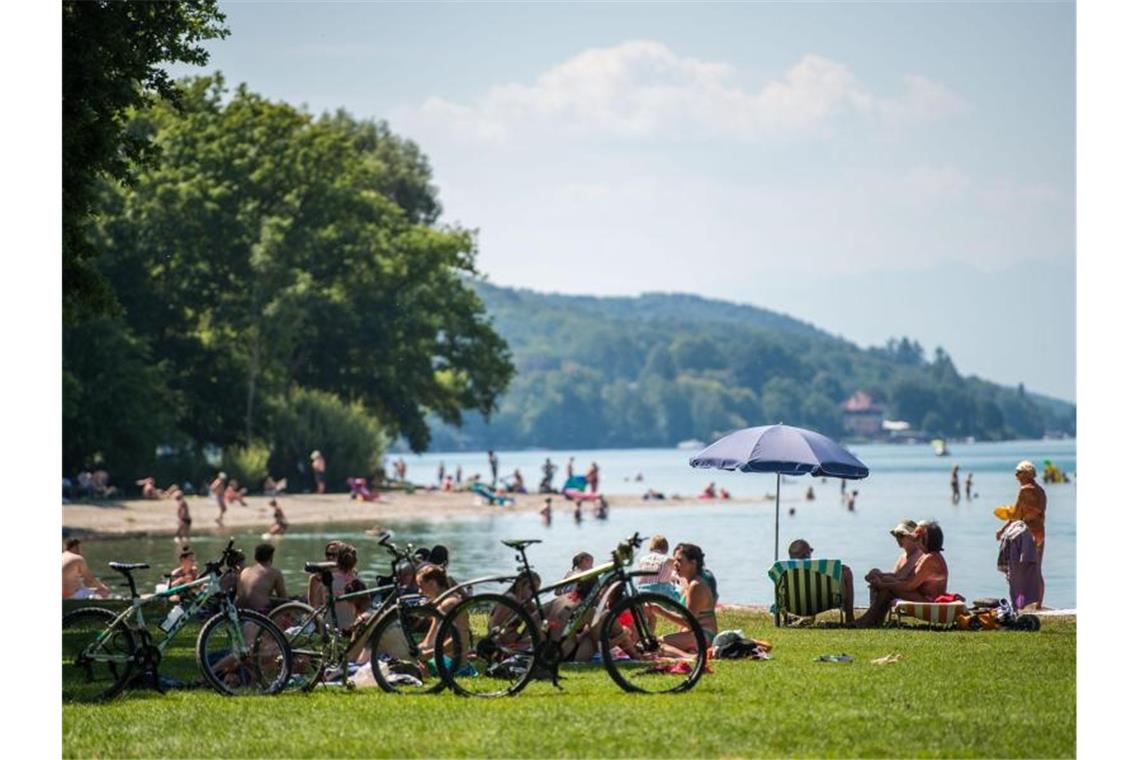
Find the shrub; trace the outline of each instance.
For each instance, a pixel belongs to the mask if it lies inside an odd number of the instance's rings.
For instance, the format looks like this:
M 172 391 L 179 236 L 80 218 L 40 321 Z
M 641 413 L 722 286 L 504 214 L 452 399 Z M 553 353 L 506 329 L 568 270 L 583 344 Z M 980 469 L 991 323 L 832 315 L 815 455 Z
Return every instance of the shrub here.
M 270 450 L 267 445 L 258 440 L 246 446 L 233 446 L 226 449 L 223 458 L 222 468 L 230 478 L 237 478 L 243 486 L 253 492 L 260 491 L 261 485 L 269 471 Z
M 347 490 L 346 479 L 351 476 L 367 477 L 376 470 L 387 442 L 380 425 L 360 403 L 345 403 L 332 393 L 298 388 L 286 397 L 273 400 L 270 404 L 270 454 L 267 468 L 276 477 L 289 477 L 291 491 L 311 490 L 313 483 L 309 464 L 311 451 L 319 449 L 326 461 L 326 481 L 328 490 L 338 491 Z

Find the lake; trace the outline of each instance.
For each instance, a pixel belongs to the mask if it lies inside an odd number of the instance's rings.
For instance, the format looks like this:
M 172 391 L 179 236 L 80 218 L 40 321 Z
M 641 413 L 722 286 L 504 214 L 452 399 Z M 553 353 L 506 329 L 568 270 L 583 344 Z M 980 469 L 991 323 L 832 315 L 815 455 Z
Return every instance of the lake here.
M 498 542 L 507 538 L 541 538 L 529 554 L 544 579 L 559 577 L 569 569 L 570 556 L 585 549 L 602 562 L 618 541 L 636 531 L 645 536 L 663 533 L 672 545 L 682 541 L 700 544 L 717 579 L 722 602 L 770 605 L 774 588 L 767 576 L 774 550 L 774 503 L 764 498 L 776 492 L 775 476 L 688 468 L 690 452 L 669 449 L 498 452 L 501 478 L 520 468 L 529 487 L 539 484 L 541 464 L 548 455 L 558 467 L 557 485 L 564 479 L 567 459 L 575 456 L 575 472 L 582 474 L 593 460 L 600 464 L 602 493 L 640 494 L 650 487 L 668 494 L 696 495 L 710 480 L 731 492 L 732 500 L 642 509 L 613 509 L 605 522 L 588 517 L 576 526 L 568 513 L 556 512 L 552 526 L 544 527 L 536 513 L 501 510 L 461 517 L 417 519 L 388 525 L 397 539 L 430 546 L 439 542 L 451 548 L 451 575 L 460 578 L 514 569 L 513 553 Z M 841 503 L 839 480 L 785 477 L 781 487 L 780 554 L 794 538 L 805 538 L 814 548 L 816 558 L 841 558 L 856 574 L 856 605 L 867 604 L 862 577 L 870 567 L 890 568 L 899 552 L 888 530 L 903 518 L 939 520 L 946 535 L 945 555 L 950 571 L 949 590 L 971 598 L 1008 595 L 1004 577 L 997 572 L 994 507 L 1016 500 L 1015 464 L 1024 458 L 1035 462 L 1040 474 L 1048 458 L 1072 476 L 1077 466 L 1075 440 L 950 444 L 951 455 L 939 458 L 928 445 L 857 445 L 849 448 L 871 469 L 867 480 L 847 482 L 847 490 L 859 490 L 854 513 Z M 1044 484 L 1048 496 L 1045 605 L 1056 608 L 1076 607 L 1075 529 L 1076 480 L 1066 484 Z M 323 543 L 332 537 L 347 538 L 357 546 L 366 572 L 386 570 L 385 556 L 357 525 L 294 525 L 279 544 L 276 563 L 285 573 L 291 592 L 304 590 L 303 562 L 321 558 Z M 167 571 L 176 564 L 177 547 L 168 537 L 87 541 L 83 548 L 94 570 L 103 576 L 108 559 L 147 561 Z M 410 481 L 433 484 L 441 460 L 452 474 L 459 465 L 467 477 L 476 472 L 490 478 L 486 452 L 405 455 Z M 949 472 L 953 464 L 959 465 L 963 489 L 967 472 L 974 474 L 974 499 L 950 503 Z M 193 541 L 200 562 L 220 550 L 221 539 L 204 536 Z M 260 535 L 238 532 L 238 544 L 250 555 Z M 815 492 L 815 501 L 804 500 L 809 484 Z M 158 570 L 142 578 L 158 581 Z

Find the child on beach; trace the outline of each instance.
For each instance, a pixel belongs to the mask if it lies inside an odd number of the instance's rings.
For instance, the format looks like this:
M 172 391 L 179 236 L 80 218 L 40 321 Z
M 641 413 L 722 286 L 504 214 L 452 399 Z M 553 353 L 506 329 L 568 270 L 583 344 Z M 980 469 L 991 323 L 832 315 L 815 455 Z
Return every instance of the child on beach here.
M 177 502 L 177 517 L 178 523 L 175 536 L 175 540 L 181 542 L 190 540 L 190 530 L 192 522 L 188 504 L 182 491 L 178 490 L 174 495 Z
M 284 512 L 279 505 L 276 498 L 270 499 L 269 505 L 273 510 L 274 523 L 269 530 L 269 533 L 273 535 L 280 535 L 284 533 L 288 527 Z

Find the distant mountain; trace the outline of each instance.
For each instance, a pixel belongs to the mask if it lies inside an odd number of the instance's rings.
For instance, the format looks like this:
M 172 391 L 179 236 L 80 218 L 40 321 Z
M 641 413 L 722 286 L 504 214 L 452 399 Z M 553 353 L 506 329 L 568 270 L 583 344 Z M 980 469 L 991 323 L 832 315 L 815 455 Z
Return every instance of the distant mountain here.
M 737 427 L 780 421 L 806 426 L 842 439 L 845 434 L 841 403 L 859 389 L 885 407 L 888 418 L 909 421 L 913 430 L 930 435 L 997 440 L 1018 437 L 1037 438 L 1048 432 L 1075 434 L 1075 406 L 1066 402 L 960 375 L 948 354 L 938 348 L 931 355 L 915 341 L 903 338 L 866 350 L 793 317 L 754 306 L 730 303 L 687 294 L 649 293 L 634 297 L 601 297 L 552 294 L 472 282 L 498 329 L 510 345 L 518 374 L 489 422 L 468 414 L 461 429 L 433 423 L 433 450 L 546 447 L 563 448 L 670 446 L 687 439 L 707 440 Z

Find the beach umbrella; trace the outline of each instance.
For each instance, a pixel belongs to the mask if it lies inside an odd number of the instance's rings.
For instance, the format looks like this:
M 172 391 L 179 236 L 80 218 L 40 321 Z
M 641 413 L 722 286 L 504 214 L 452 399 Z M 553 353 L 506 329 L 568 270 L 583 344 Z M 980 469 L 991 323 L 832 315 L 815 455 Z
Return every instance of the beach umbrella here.
M 779 560 L 779 527 L 780 475 L 809 475 L 814 477 L 827 476 L 848 479 L 861 479 L 868 476 L 869 470 L 863 463 L 843 447 L 824 435 L 798 427 L 777 424 L 742 429 L 724 436 L 691 458 L 690 467 L 772 473 L 777 473 L 775 545 L 775 560 Z

